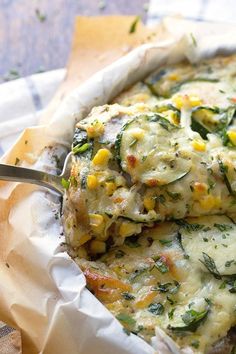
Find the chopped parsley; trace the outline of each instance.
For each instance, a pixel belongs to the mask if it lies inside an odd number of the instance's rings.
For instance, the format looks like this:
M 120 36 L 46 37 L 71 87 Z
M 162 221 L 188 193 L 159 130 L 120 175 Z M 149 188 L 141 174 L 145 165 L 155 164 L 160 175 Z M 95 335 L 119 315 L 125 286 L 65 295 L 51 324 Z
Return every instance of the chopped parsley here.
M 204 252 L 202 252 L 203 258 L 203 260 L 199 259 L 199 260 L 207 269 L 216 279 L 221 279 L 221 276 L 218 270 L 212 257 L 211 257 L 207 254 Z
M 90 148 L 91 148 L 91 144 L 90 143 L 86 143 L 81 146 L 80 144 L 79 144 L 74 147 L 73 146 L 72 152 L 75 154 L 80 154 L 86 151 Z
M 219 224 L 215 223 L 214 226 L 215 227 L 220 231 L 223 232 L 232 230 L 234 228 L 230 225 L 224 224 Z
M 172 308 L 168 313 L 168 317 L 169 319 L 173 319 L 174 314 L 175 310 L 175 308 Z
M 197 43 L 196 39 L 193 34 L 194 33 L 190 33 L 190 36 L 194 47 L 197 47 Z
M 200 344 L 199 340 L 194 340 L 191 342 L 191 346 L 197 349 L 198 349 Z
M 123 292 L 125 293 L 122 293 L 122 297 L 126 300 L 131 301 L 129 300 L 134 300 L 135 298 L 136 297 L 131 294 L 127 292 Z
M 14 69 L 10 69 L 12 70 L 9 70 L 8 74 L 6 74 L 3 78 L 4 81 L 9 81 L 14 80 L 20 78 L 20 74 L 19 74 L 18 70 Z
M 160 315 L 164 313 L 164 306 L 160 303 L 151 303 L 148 307 L 148 311 L 155 315 Z
M 165 196 L 161 194 L 161 195 L 153 197 L 155 201 L 156 200 L 158 202 L 159 202 L 164 205 L 166 201 L 166 200 Z
M 168 272 L 169 270 L 169 266 L 168 266 L 163 258 L 164 257 L 157 257 L 159 258 L 155 259 L 155 267 L 163 274 Z
M 138 277 L 144 273 L 149 270 L 149 266 L 145 265 L 147 266 L 140 267 L 142 268 L 137 269 L 131 274 L 129 278 L 131 282 L 135 281 L 137 277 Z
M 209 309 L 203 310 L 205 311 L 198 312 L 192 309 L 186 311 L 181 317 L 184 323 L 188 326 L 189 326 L 189 330 L 191 330 L 191 328 L 194 332 L 198 326 L 200 321 L 205 318 L 208 313 Z
M 168 196 L 173 200 L 176 201 L 181 199 L 181 193 L 167 191 Z
M 40 22 L 45 22 L 46 20 L 46 15 L 42 14 L 40 10 L 38 9 L 36 9 L 35 12 L 36 16 Z
M 136 322 L 132 317 L 125 313 L 121 313 L 117 315 L 116 318 L 124 324 L 128 326 L 129 327 L 133 327 L 136 323 Z
M 177 225 L 181 226 L 183 228 L 190 233 L 194 231 L 196 231 L 200 230 L 204 228 L 204 225 L 199 224 L 195 223 L 191 223 L 191 224 L 186 221 L 187 220 L 180 219 L 175 221 Z
M 138 242 L 138 237 L 136 236 L 132 236 L 127 238 L 126 237 L 124 244 L 125 242 L 125 245 L 131 248 L 136 248 L 141 246 Z
M 115 258 L 120 259 L 118 258 L 122 258 L 125 254 L 126 253 L 121 250 L 117 250 L 115 253 Z
M 131 34 L 136 32 L 137 25 L 141 18 L 139 17 L 141 16 L 136 16 L 136 17 L 132 23 L 130 27 L 129 32 Z
M 19 164 L 20 160 L 18 157 L 16 157 L 15 162 L 15 164 L 13 165 L 17 166 Z
M 231 261 L 226 261 L 225 263 L 225 267 L 229 267 L 233 264 L 236 264 L 235 260 L 229 260 Z
M 163 245 L 171 246 L 172 242 L 173 242 L 173 240 L 169 240 L 161 239 L 158 241 Z

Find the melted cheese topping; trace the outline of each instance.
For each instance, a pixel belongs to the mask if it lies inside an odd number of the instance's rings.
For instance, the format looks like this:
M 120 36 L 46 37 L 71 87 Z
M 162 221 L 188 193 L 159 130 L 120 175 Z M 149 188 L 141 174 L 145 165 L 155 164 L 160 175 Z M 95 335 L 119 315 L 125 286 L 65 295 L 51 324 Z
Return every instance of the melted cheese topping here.
M 128 330 L 150 342 L 157 326 L 174 339 L 180 348 L 190 347 L 194 353 L 208 353 L 217 341 L 225 337 L 229 329 L 235 325 L 236 262 L 235 255 L 235 223 L 223 214 L 236 215 L 236 156 L 235 93 L 236 55 L 202 61 L 197 65 L 182 63 L 160 69 L 116 98 L 112 104 L 94 108 L 88 116 L 77 124 L 72 149 L 74 154 L 70 179 L 66 183 L 67 190 L 65 198 L 63 221 L 70 252 L 84 271 L 89 289 L 94 293 Z M 166 221 L 175 219 L 175 223 Z

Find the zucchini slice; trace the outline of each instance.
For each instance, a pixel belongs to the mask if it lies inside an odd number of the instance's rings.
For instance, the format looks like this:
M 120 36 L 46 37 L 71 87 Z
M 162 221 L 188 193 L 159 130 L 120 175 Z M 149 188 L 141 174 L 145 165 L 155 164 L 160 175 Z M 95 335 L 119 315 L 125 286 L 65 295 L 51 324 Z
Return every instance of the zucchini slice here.
M 171 123 L 161 115 L 156 114 L 150 115 L 140 115 L 126 124 L 118 136 L 115 144 L 118 160 L 123 170 L 129 174 L 134 182 L 140 182 L 152 187 L 164 185 L 174 182 L 185 176 L 190 170 L 192 164 L 189 154 L 185 154 L 189 146 L 189 142 L 183 129 L 179 128 Z
M 202 217 L 197 219 L 191 219 L 187 221 L 186 225 L 183 223 L 180 229 L 182 246 L 191 261 L 200 266 L 203 271 L 210 272 L 215 278 L 219 279 L 223 276 L 231 276 L 236 274 L 236 225 L 226 216 L 210 216 L 206 217 Z
M 233 119 L 235 112 L 235 106 L 230 106 L 225 109 L 221 109 L 217 107 L 203 106 L 199 106 L 194 108 L 192 112 L 192 119 L 191 128 L 199 133 L 203 139 L 207 139 L 207 134 L 212 133 L 216 133 L 220 135 L 223 141 L 223 145 L 227 145 L 228 141 L 225 141 L 225 136 L 224 132 L 231 123 Z

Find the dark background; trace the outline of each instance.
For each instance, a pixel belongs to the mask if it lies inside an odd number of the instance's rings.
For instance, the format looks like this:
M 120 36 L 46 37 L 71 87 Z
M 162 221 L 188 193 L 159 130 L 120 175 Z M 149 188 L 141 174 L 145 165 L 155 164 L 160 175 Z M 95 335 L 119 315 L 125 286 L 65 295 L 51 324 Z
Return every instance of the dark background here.
M 84 16 L 117 14 L 130 15 L 139 15 L 145 20 L 148 5 L 148 1 L 140 0 L 32 0 L 0 0 L 0 82 L 35 73 L 64 67 L 67 61 L 70 49 L 74 20 L 76 15 L 86 15 Z

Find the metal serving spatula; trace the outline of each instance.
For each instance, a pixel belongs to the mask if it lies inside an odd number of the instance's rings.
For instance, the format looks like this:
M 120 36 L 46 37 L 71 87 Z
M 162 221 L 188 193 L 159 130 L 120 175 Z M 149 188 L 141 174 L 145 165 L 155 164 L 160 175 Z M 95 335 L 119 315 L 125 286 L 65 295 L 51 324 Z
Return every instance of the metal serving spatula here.
M 62 195 L 64 194 L 64 189 L 61 182 L 63 178 L 66 179 L 70 176 L 70 165 L 72 153 L 69 153 L 66 158 L 64 164 L 62 172 L 60 175 L 54 175 L 41 171 L 31 169 L 17 166 L 10 165 L 0 164 L 0 180 L 9 181 L 21 182 L 39 185 L 50 189 Z

